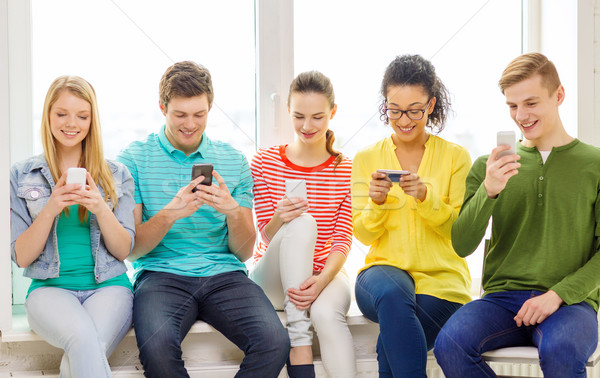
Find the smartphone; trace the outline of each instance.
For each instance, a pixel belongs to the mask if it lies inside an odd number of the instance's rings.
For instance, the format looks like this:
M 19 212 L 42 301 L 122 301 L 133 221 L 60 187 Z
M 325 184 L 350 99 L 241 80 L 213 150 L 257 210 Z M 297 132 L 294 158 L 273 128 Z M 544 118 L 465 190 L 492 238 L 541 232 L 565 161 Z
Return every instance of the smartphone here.
M 301 179 L 285 179 L 286 197 L 289 198 L 301 198 L 306 201 L 307 197 L 306 180 Z
M 191 179 L 193 180 L 203 174 L 204 178 L 200 183 L 202 185 L 208 185 L 208 186 L 212 185 L 212 178 L 213 164 L 195 164 L 192 168 L 192 172 Z M 194 187 L 191 192 L 195 192 L 198 188 Z
M 378 169 L 377 172 L 386 174 L 389 179 L 393 182 L 394 182 L 398 183 L 403 175 L 410 174 L 410 172 L 405 170 L 398 170 Z
M 81 189 L 84 190 L 86 185 L 86 174 L 87 172 L 85 168 L 76 168 L 72 167 L 74 168 L 68 168 L 67 173 L 66 184 L 79 184 L 81 185 Z
M 503 145 L 507 145 L 510 147 L 509 150 L 503 151 L 498 154 L 497 159 L 507 155 L 511 155 L 516 153 L 516 136 L 514 131 L 499 131 L 497 134 L 497 146 Z

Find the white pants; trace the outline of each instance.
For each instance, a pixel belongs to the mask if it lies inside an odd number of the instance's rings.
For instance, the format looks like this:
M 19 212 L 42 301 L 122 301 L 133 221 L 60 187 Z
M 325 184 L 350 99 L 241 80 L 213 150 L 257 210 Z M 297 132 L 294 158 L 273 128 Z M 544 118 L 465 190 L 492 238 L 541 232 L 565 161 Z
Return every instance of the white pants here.
M 30 293 L 25 304 L 30 327 L 50 344 L 65 350 L 60 367 L 60 378 L 110 378 L 112 375 L 107 359 L 131 327 L 132 319 L 133 292 L 124 286 L 107 286 L 95 290 L 73 291 L 55 287 L 40 287 Z
M 250 275 L 253 280 L 262 287 L 276 310 L 284 310 L 287 318 L 287 328 L 292 347 L 312 345 L 312 333 L 310 328 L 312 324 L 318 336 L 322 360 L 329 377 L 356 377 L 356 372 L 353 340 L 346 321 L 346 317 L 351 301 L 349 280 L 347 274 L 342 270 L 336 276 L 322 291 L 309 310 L 298 310 L 294 304 L 290 302 L 286 293 L 288 288 L 297 288 L 313 274 L 313 257 L 317 234 L 317 227 L 314 218 L 307 213 L 283 225 L 273 238 L 266 251 Z

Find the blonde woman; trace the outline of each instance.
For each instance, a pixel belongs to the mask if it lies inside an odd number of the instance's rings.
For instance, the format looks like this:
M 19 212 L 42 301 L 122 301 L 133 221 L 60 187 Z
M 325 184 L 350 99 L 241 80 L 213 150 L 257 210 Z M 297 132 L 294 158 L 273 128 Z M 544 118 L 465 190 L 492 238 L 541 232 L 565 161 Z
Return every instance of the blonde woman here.
M 41 131 L 44 153 L 15 164 L 11 169 L 11 249 L 13 261 L 19 266 L 25 268 L 24 275 L 32 278 L 25 305 L 30 327 L 50 344 L 65 350 L 60 367 L 60 377 L 112 377 L 107 358 L 131 326 L 133 294 L 123 261 L 129 254 L 134 240 L 133 197 L 133 179 L 123 164 L 105 160 L 103 156 L 100 126 L 95 91 L 87 81 L 77 76 L 61 76 L 51 84 L 44 103 Z M 66 184 L 67 170 L 73 167 L 86 168 L 86 185 Z

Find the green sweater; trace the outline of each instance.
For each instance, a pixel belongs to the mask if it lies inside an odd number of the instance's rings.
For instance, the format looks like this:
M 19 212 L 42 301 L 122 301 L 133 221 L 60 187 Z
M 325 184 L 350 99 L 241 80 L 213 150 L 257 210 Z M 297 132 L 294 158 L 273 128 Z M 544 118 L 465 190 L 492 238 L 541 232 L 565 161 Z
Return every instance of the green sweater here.
M 600 230 L 600 150 L 576 139 L 567 145 L 553 148 L 545 164 L 536 148 L 528 148 L 518 143 L 517 152 L 521 157 L 519 173 L 510 178 L 505 188 L 496 199 L 488 199 L 483 183 L 485 177 L 487 156 L 482 156 L 476 160 L 467 178 L 465 200 L 458 218 L 452 227 L 452 244 L 457 254 L 462 257 L 469 255 L 476 249 L 484 235 L 489 221 L 492 216 L 492 229 L 489 245 L 485 253 L 482 283 L 485 293 L 518 290 L 553 290 L 569 305 L 586 301 L 597 311 L 600 298 Z

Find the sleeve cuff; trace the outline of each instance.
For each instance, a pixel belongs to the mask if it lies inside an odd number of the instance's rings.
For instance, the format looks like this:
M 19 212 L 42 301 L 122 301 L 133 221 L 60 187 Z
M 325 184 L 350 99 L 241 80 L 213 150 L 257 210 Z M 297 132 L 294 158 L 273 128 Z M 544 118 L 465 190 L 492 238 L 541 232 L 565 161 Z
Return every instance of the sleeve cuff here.
M 349 253 L 349 249 L 345 246 L 340 245 L 334 246 L 336 245 L 332 246 L 330 253 L 339 253 L 347 257 Z

